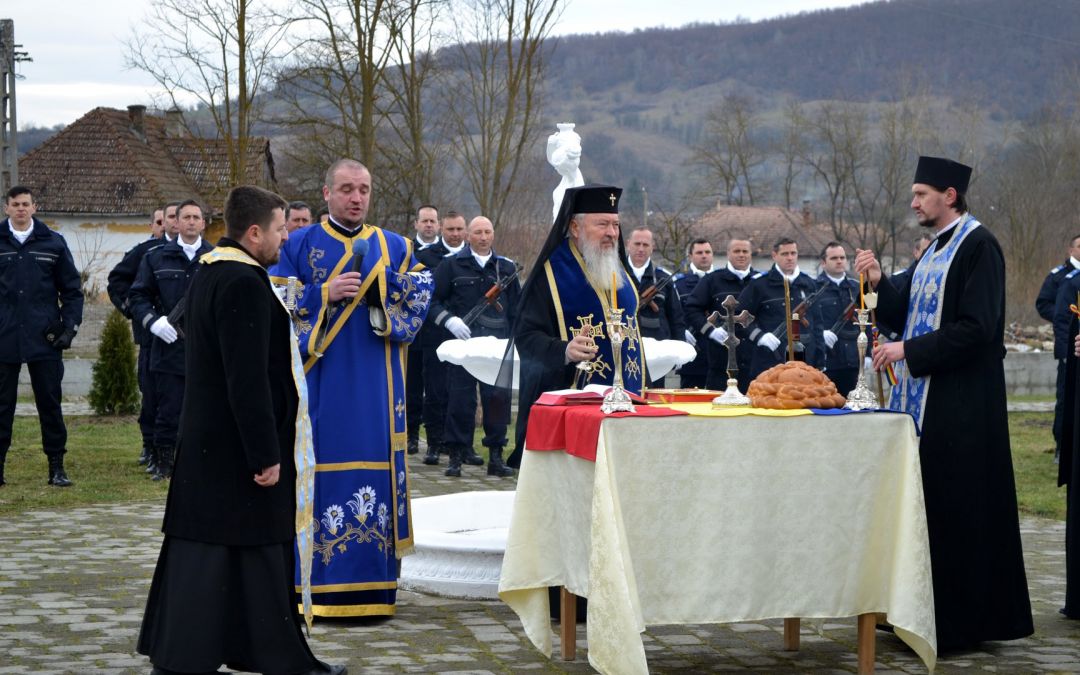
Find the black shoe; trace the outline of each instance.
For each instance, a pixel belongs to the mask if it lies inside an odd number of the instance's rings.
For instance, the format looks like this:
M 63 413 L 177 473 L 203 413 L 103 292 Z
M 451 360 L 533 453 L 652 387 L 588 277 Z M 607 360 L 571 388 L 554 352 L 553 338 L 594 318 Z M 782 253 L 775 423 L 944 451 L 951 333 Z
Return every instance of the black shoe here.
M 67 477 L 63 464 L 63 454 L 52 454 L 48 456 L 49 474 L 48 484 L 52 486 L 61 487 L 67 487 L 73 485 L 72 481 Z
M 461 462 L 473 466 L 483 466 L 484 462 L 483 458 L 479 456 L 471 446 L 463 449 L 462 452 L 463 453 Z
M 302 675 L 347 675 L 347 667 L 343 664 L 332 665 L 330 664 L 320 663 L 317 667 L 310 670 Z
M 158 451 L 156 447 L 150 445 L 148 459 L 145 469 L 145 472 L 151 476 L 151 477 L 157 473 L 157 465 L 159 460 L 158 455 Z
M 462 457 L 464 452 L 462 448 L 450 447 L 449 452 L 450 458 L 449 463 L 444 475 L 448 477 L 461 477 Z
M 152 476 L 152 480 L 159 481 L 172 478 L 174 450 L 171 446 L 162 446 L 157 449 L 158 459 L 155 472 Z
M 409 436 L 407 443 L 407 454 L 411 455 L 419 453 L 419 444 L 418 437 L 414 436 Z
M 5 485 L 4 474 L 4 468 L 6 460 L 6 449 L 0 455 L 0 486 Z
M 149 447 L 144 445 L 141 453 L 138 459 L 138 465 L 143 466 L 147 465 L 150 461 L 151 451 Z
M 425 465 L 435 466 L 439 465 L 440 446 L 429 444 L 427 451 L 422 460 Z
M 509 467 L 503 462 L 502 455 L 502 448 L 489 448 L 489 458 L 487 470 L 488 476 L 510 477 L 515 475 L 515 470 Z

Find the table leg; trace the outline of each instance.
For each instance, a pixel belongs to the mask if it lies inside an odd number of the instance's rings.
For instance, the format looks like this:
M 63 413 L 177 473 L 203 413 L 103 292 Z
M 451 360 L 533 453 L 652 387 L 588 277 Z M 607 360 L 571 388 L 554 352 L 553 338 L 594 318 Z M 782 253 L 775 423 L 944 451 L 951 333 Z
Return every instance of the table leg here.
M 576 603 L 577 597 L 564 587 L 560 587 L 560 618 L 561 640 L 561 656 L 564 661 L 574 661 L 576 657 Z
M 876 629 L 877 615 L 873 612 L 858 615 L 858 675 L 869 675 L 874 674 Z
M 800 632 L 801 620 L 798 618 L 784 618 L 784 649 L 787 651 L 798 651 L 800 646 Z

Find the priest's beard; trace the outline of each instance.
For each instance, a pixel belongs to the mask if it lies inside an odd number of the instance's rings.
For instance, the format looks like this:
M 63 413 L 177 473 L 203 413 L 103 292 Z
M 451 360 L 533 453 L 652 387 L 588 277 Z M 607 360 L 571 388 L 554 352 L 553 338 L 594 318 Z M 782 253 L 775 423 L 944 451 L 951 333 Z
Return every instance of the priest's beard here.
M 599 290 L 611 291 L 613 280 L 617 280 L 618 285 L 622 286 L 622 277 L 619 273 L 621 266 L 615 246 L 607 250 L 602 249 L 599 243 L 592 242 L 583 237 L 577 237 L 576 242 L 585 264 L 585 270 L 591 284 Z

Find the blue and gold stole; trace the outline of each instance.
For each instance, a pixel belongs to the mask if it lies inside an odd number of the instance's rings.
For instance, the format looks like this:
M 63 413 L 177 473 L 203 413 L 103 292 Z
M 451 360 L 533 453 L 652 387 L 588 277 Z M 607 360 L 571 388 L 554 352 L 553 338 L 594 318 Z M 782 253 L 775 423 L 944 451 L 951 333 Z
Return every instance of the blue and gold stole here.
M 937 330 L 940 326 L 946 279 L 956 253 L 964 238 L 982 224 L 969 214 L 965 214 L 953 235 L 941 250 L 937 250 L 937 240 L 931 243 L 917 265 L 912 278 L 903 340 L 907 340 Z M 915 418 L 918 428 L 922 428 L 924 407 L 930 384 L 930 375 L 916 378 L 908 374 L 905 361 L 901 360 L 895 364 L 897 384 L 892 387 L 889 402 L 890 408 L 911 414 Z
M 308 394 L 307 383 L 296 330 L 288 330 L 290 336 L 292 376 L 298 397 L 298 401 L 293 458 L 296 472 L 295 485 L 295 541 L 299 553 L 302 606 L 303 614 L 309 634 L 313 619 L 311 581 L 311 568 L 312 562 L 315 460 L 311 425 L 308 412 Z M 260 264 L 243 251 L 232 247 L 218 246 L 200 257 L 200 264 L 212 264 L 223 261 L 238 262 L 262 268 Z M 293 317 L 278 294 L 267 281 L 268 288 L 279 302 L 281 309 L 289 315 L 291 328 Z
M 561 340 L 568 341 L 580 333 L 591 336 L 600 350 L 589 372 L 579 371 L 574 383 L 577 388 L 588 384 L 612 384 L 614 380 L 612 346 L 606 331 L 606 319 L 610 304 L 610 293 L 597 290 L 587 277 L 583 260 L 575 245 L 567 239 L 552 254 L 544 266 L 557 315 Z M 644 356 L 637 320 L 638 296 L 634 286 L 620 265 L 621 284 L 617 292 L 618 307 L 624 310 L 624 320 L 627 324 L 626 336 L 622 344 L 623 385 L 626 390 L 638 394 L 643 390 Z

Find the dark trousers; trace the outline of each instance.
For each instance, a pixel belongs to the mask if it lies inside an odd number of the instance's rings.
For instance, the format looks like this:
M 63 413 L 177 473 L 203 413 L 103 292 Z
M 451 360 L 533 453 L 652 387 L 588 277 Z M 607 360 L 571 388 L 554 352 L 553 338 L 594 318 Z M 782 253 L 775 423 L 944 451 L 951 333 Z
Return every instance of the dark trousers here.
M 425 346 L 422 350 L 423 359 L 424 381 L 423 421 L 426 431 L 429 446 L 442 444 L 445 436 L 445 423 L 447 412 L 447 387 L 448 381 L 447 364 L 439 360 L 436 351 L 437 346 Z
M 706 387 L 707 379 L 707 374 L 704 372 L 685 373 L 680 371 L 680 387 L 684 389 L 695 388 L 702 389 Z
M 423 417 L 425 388 L 423 349 L 410 345 L 408 352 L 406 374 L 406 423 L 409 436 L 417 434 Z
M 707 388 L 712 390 L 725 391 L 727 386 L 728 373 L 726 369 L 710 369 L 707 376 Z M 750 369 L 739 369 L 736 373 L 737 385 L 740 392 L 745 395 L 752 380 Z
M 176 444 L 178 427 L 184 392 L 184 376 L 171 373 L 158 372 L 152 373 L 156 392 L 157 404 L 153 441 L 155 447 L 165 447 L 174 448 Z
M 827 368 L 825 373 L 836 386 L 839 393 L 846 397 L 851 390 L 855 388 L 858 378 L 858 367 L 850 368 Z
M 150 368 L 150 357 L 151 349 L 149 345 L 139 347 L 137 376 L 141 397 L 141 406 L 138 421 L 144 446 L 152 446 L 154 442 L 154 433 L 157 410 L 157 394 L 154 382 L 154 378 Z
M 479 382 L 462 367 L 453 365 L 447 367 L 448 375 L 448 405 L 445 423 L 445 444 L 454 447 L 471 447 L 475 430 L 476 390 L 479 385 L 481 403 L 483 410 L 483 426 L 485 434 L 482 444 L 487 448 L 502 449 L 506 444 L 508 402 L 506 392 L 496 387 Z
M 26 364 L 28 368 L 40 425 L 43 449 L 46 455 L 63 455 L 66 451 L 67 431 L 63 420 L 61 406 L 61 383 L 64 371 L 63 360 L 32 361 Z M 22 363 L 0 363 L 0 454 L 6 454 L 11 443 L 13 420 L 17 401 L 18 381 Z

